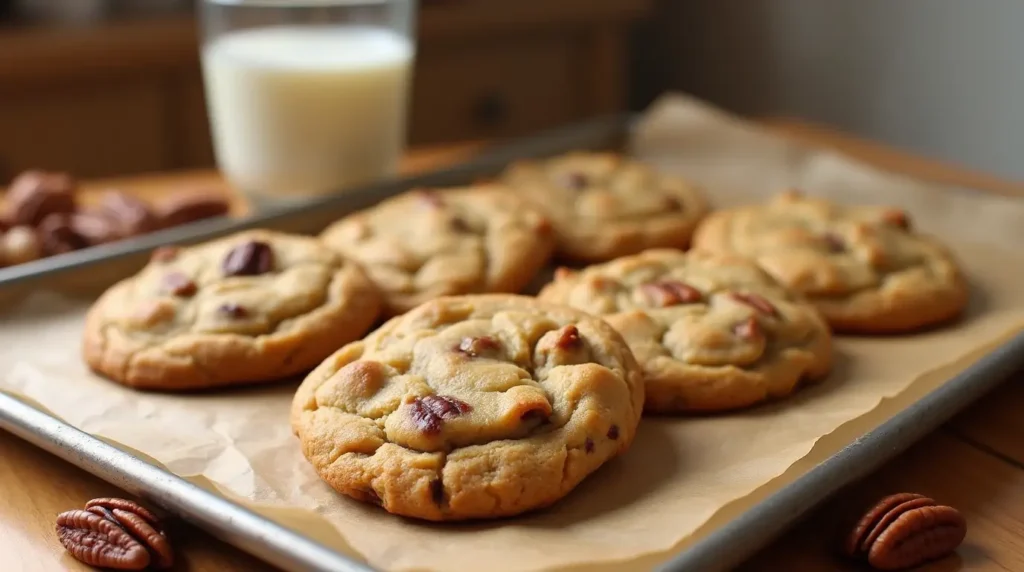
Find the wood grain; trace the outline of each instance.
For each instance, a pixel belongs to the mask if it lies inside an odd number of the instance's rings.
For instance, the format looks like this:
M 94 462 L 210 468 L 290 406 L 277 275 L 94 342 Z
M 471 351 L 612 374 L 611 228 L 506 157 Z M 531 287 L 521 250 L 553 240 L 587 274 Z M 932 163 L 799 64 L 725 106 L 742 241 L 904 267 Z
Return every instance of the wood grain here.
M 960 416 L 864 481 L 841 494 L 792 531 L 749 561 L 742 570 L 818 571 L 823 570 L 865 570 L 837 557 L 832 549 L 845 515 L 877 495 L 902 490 L 925 492 L 964 511 L 969 523 L 968 540 L 956 555 L 920 569 L 930 572 L 948 572 L 958 570 L 1024 570 L 1024 447 L 1021 440 L 1024 427 L 1024 371 Z M 105 483 L 5 433 L 0 433 L 0 487 L 6 494 L 0 496 L 0 555 L 8 556 L 4 569 L 35 571 L 84 569 L 65 556 L 53 533 L 53 518 L 58 512 L 82 505 L 89 498 L 118 493 Z M 804 124 L 777 118 L 766 123 L 775 132 L 805 142 L 833 147 L 873 163 L 929 180 L 1009 194 L 1024 194 L 1024 185 L 992 179 L 982 174 L 970 173 Z M 232 547 L 223 544 L 190 527 L 182 526 L 175 530 L 183 570 L 268 570 Z M 151 198 L 183 185 L 210 185 L 229 193 L 233 192 L 208 171 L 156 176 L 98 182 L 93 189 L 114 185 Z M 405 166 L 410 172 L 462 160 L 481 148 L 481 143 L 436 149 L 413 156 Z M 244 202 L 234 194 L 237 209 L 244 210 Z

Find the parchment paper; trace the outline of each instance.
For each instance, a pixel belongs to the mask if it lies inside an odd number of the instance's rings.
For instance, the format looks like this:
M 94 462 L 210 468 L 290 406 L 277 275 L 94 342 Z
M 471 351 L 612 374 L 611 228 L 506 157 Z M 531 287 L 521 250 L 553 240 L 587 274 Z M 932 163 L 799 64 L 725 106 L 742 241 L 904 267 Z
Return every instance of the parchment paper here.
M 398 518 L 338 496 L 322 483 L 302 457 L 286 420 L 294 383 L 235 391 L 181 396 L 138 393 L 90 375 L 79 359 L 83 313 L 90 302 L 39 290 L 0 317 L 0 388 L 29 397 L 81 429 L 148 455 L 174 472 L 247 503 L 268 515 L 383 569 L 503 570 L 596 568 L 599 563 L 616 570 L 649 567 L 708 530 L 704 524 L 722 510 L 716 521 L 739 513 L 810 466 L 803 462 L 825 457 L 980 358 L 985 349 L 1024 328 L 1024 201 L 940 188 L 877 171 L 834 154 L 797 147 L 680 95 L 659 100 L 642 122 L 631 145 L 636 154 L 705 185 L 716 206 L 756 200 L 791 186 L 853 202 L 881 202 L 907 207 L 917 227 L 942 236 L 954 249 L 972 282 L 973 292 L 969 315 L 956 326 L 907 337 L 840 338 L 838 366 L 828 380 L 785 401 L 722 417 L 645 419 L 630 453 L 606 465 L 561 503 L 543 513 L 499 522 L 455 525 L 425 525 Z

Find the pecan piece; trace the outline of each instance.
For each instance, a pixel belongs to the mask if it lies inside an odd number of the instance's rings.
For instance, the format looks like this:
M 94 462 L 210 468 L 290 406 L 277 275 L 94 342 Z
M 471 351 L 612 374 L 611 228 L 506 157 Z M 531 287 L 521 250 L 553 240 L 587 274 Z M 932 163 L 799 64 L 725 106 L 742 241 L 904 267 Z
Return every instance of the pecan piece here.
M 41 224 L 46 217 L 53 214 L 67 214 L 75 211 L 76 205 L 74 194 L 76 185 L 72 177 L 65 173 L 50 173 L 39 171 L 27 171 L 18 176 L 11 184 L 7 194 L 7 202 L 12 224 L 35 226 Z
M 230 206 L 227 200 L 215 192 L 201 191 L 184 191 L 173 194 L 156 204 L 154 210 L 157 225 L 161 228 L 167 228 L 227 214 Z
M 243 306 L 237 303 L 231 302 L 221 304 L 218 308 L 219 313 L 233 319 L 241 319 L 246 317 L 249 315 L 249 311 Z
M 157 217 L 147 203 L 137 197 L 118 191 L 108 191 L 101 197 L 99 211 L 116 227 L 119 234 L 124 237 L 140 235 L 155 230 L 160 226 Z
M 881 218 L 886 223 L 909 231 L 911 225 L 909 217 L 905 211 L 898 209 L 891 209 L 884 212 Z
M 488 336 L 483 336 L 479 337 L 466 337 L 461 340 L 457 350 L 471 357 L 479 357 L 488 353 L 493 353 L 501 348 L 500 343 L 492 337 Z
M 430 190 L 420 190 L 417 195 L 423 204 L 429 208 L 438 209 L 444 207 L 444 201 L 438 192 Z
M 76 559 L 92 566 L 130 570 L 140 570 L 150 567 L 164 569 L 173 566 L 173 551 L 155 515 L 133 502 L 127 500 L 106 498 L 92 500 L 86 504 L 86 509 L 68 511 L 58 516 L 56 529 L 61 543 Z
M 902 493 L 883 498 L 862 517 L 846 541 L 845 551 L 848 556 L 867 560 L 872 567 L 882 570 L 895 570 L 913 567 L 949 554 L 962 542 L 966 534 L 966 523 L 961 513 L 952 507 L 939 505 L 932 499 L 917 494 Z
M 644 284 L 639 287 L 644 298 L 654 307 L 666 307 L 681 304 L 695 303 L 701 301 L 703 296 L 699 290 L 680 281 L 672 280 L 666 280 Z
M 413 400 L 410 406 L 412 420 L 421 431 L 428 434 L 436 434 L 440 433 L 443 421 L 457 417 L 473 410 L 470 405 L 458 399 L 449 396 L 430 395 Z
M 87 245 L 92 246 L 112 242 L 118 240 L 122 237 L 115 223 L 96 211 L 89 210 L 75 213 L 68 215 L 68 222 L 73 232 L 83 240 Z
M 555 345 L 558 349 L 573 349 L 579 347 L 581 343 L 581 339 L 577 327 L 573 325 L 568 325 L 561 330 Z
M 573 171 L 564 173 L 557 177 L 557 181 L 559 185 L 567 189 L 579 191 L 585 189 L 589 183 L 588 177 L 582 173 Z
M 189 297 L 194 295 L 197 291 L 198 287 L 196 283 L 187 276 L 179 272 L 173 272 L 163 276 L 162 287 L 163 291 L 167 292 L 175 296 L 184 297 Z
M 839 253 L 846 250 L 846 245 L 844 240 L 840 235 L 830 232 L 826 232 L 820 238 L 827 248 L 829 252 L 835 253 Z
M 88 241 L 75 231 L 69 215 L 64 213 L 55 213 L 47 216 L 38 227 L 38 235 L 46 253 L 50 255 L 61 254 L 88 247 Z
M 180 248 L 173 246 L 162 246 L 153 250 L 149 259 L 153 262 L 162 263 L 170 262 L 176 259 L 180 251 Z
M 768 316 L 777 317 L 778 313 L 777 309 L 771 302 L 759 295 L 751 293 L 744 293 L 732 292 L 731 297 L 736 301 L 745 304 L 753 308 L 757 311 Z
M 265 274 L 273 268 L 274 260 L 272 248 L 267 244 L 259 241 L 249 241 L 235 247 L 226 256 L 222 264 L 223 273 L 227 276 L 247 276 Z
M 741 339 L 746 340 L 752 340 L 761 337 L 763 333 L 757 320 L 753 317 L 749 317 L 748 319 L 733 326 L 732 332 Z

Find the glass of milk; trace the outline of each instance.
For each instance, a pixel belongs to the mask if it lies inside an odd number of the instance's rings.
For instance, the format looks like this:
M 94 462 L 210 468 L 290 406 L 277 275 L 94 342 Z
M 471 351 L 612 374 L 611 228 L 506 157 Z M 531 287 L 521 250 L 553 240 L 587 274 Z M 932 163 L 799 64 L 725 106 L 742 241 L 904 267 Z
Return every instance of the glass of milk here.
M 201 0 L 203 74 L 215 151 L 219 168 L 231 184 L 249 196 L 258 208 L 331 193 L 395 175 L 405 142 L 407 106 L 415 47 L 414 35 L 416 0 Z

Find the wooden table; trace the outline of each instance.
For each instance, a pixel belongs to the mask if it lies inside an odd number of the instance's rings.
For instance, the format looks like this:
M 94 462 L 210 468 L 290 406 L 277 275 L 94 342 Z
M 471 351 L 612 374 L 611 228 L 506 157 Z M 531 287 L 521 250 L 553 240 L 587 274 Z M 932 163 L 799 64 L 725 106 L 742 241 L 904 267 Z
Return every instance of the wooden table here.
M 977 570 L 1024 571 L 1024 414 L 1024 372 L 1018 373 L 997 390 L 858 485 L 847 490 L 753 558 L 742 568 L 749 571 L 774 570 L 800 571 L 862 570 L 835 557 L 830 547 L 841 508 L 871 496 L 900 491 L 922 492 L 964 511 L 969 524 L 968 538 L 956 555 L 923 568 L 928 571 Z M 120 494 L 118 490 L 94 477 L 7 434 L 0 432 L 0 553 L 6 571 L 87 570 L 64 553 L 53 532 L 54 517 L 58 512 L 83 505 L 90 498 Z M 771 120 L 764 123 L 775 132 L 811 143 L 833 147 L 883 167 L 930 180 L 1008 194 L 1024 194 L 1024 186 L 904 154 L 791 120 Z M 189 526 L 180 525 L 172 530 L 181 562 L 177 569 L 198 571 L 269 570 L 267 566 Z M 118 187 L 148 195 L 178 184 L 223 185 L 209 172 L 116 181 Z M 404 168 L 410 172 L 450 163 L 470 155 L 478 145 L 461 145 L 411 154 Z

